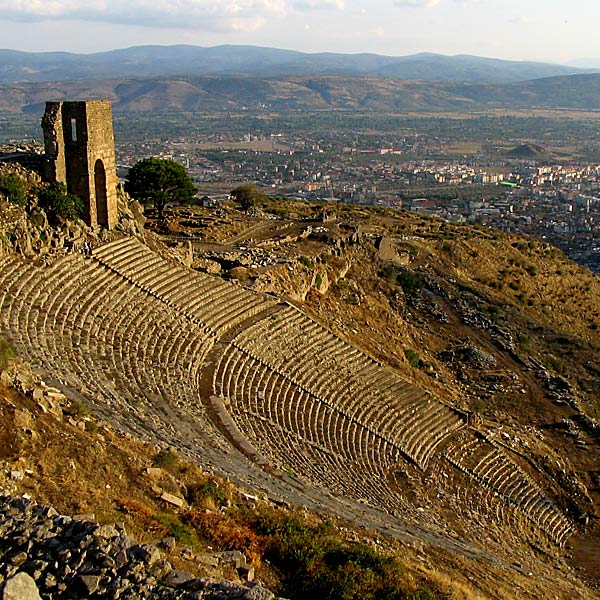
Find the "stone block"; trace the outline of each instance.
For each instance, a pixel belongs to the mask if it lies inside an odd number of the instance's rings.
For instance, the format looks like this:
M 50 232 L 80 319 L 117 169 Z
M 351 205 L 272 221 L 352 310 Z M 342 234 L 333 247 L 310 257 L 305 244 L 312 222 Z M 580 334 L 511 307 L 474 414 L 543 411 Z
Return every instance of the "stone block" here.
M 258 585 L 248 590 L 243 597 L 243 600 L 272 600 L 276 597 L 272 592 Z
M 6 581 L 2 595 L 2 600 L 41 600 L 40 594 L 35 582 L 29 575 L 23 572 L 20 572 Z
M 255 575 L 255 570 L 253 566 L 249 565 L 245 565 L 238 568 L 237 571 L 240 577 L 245 581 L 250 582 L 254 581 Z
M 175 587 L 181 586 L 195 579 L 193 575 L 187 572 L 179 570 L 172 570 L 165 578 L 163 582 L 167 585 Z
M 166 492 L 163 492 L 160 497 L 164 501 L 172 505 L 180 508 L 184 506 L 185 502 L 183 499 L 173 495 Z
M 219 558 L 212 554 L 201 554 L 197 556 L 198 562 L 204 565 L 215 567 L 219 566 Z

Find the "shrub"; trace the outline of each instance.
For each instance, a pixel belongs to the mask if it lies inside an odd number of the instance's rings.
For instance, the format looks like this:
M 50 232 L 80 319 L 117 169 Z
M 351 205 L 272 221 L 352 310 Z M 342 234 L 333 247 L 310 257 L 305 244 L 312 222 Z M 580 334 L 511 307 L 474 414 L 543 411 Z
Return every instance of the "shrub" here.
M 262 556 L 264 551 L 264 544 L 253 528 L 242 521 L 234 519 L 219 512 L 189 511 L 183 517 L 185 524 L 194 528 L 199 535 L 211 541 L 223 550 L 239 550 L 244 552 L 252 559 Z
M 160 450 L 152 459 L 152 464 L 156 467 L 163 468 L 167 470 L 171 470 L 177 467 L 179 460 L 177 453 L 171 450 Z
M 395 283 L 397 276 L 397 272 L 393 265 L 389 264 L 384 265 L 379 274 L 381 277 L 390 283 Z
M 211 505 L 218 507 L 225 505 L 228 499 L 223 489 L 214 481 L 209 480 L 188 486 L 188 490 L 187 499 L 190 504 L 207 508 Z
M 322 285 L 322 277 L 321 273 L 317 273 L 315 279 L 315 285 L 317 289 L 320 289 Z
M 529 265 L 526 267 L 526 271 L 532 276 L 533 276 L 537 275 L 538 271 L 536 266 L 534 265 Z
M 0 370 L 6 369 L 13 358 L 15 358 L 15 354 L 9 343 L 2 337 L 0 337 Z
M 415 368 L 422 368 L 423 364 L 422 360 L 417 352 L 411 349 L 405 349 L 405 355 L 410 365 Z
M 12 203 L 21 206 L 25 206 L 27 202 L 27 189 L 25 180 L 13 173 L 6 173 L 0 177 L 0 193 L 4 194 L 7 200 Z
M 156 520 L 154 511 L 149 507 L 142 503 L 132 498 L 122 498 L 117 500 L 118 507 L 120 511 L 131 516 L 134 521 L 148 534 L 158 537 L 164 537 L 170 533 L 170 527 Z
M 472 398 L 470 402 L 470 407 L 473 413 L 482 414 L 486 412 L 487 406 L 486 402 L 480 398 Z
M 38 198 L 40 206 L 46 210 L 51 218 L 57 219 L 57 218 L 69 220 L 80 218 L 83 214 L 84 207 L 83 203 L 79 197 L 73 194 L 68 193 L 64 184 L 59 182 L 53 182 L 48 186 L 38 188 Z
M 183 523 L 180 518 L 176 515 L 168 513 L 157 513 L 153 518 L 161 525 L 162 525 L 168 529 L 168 533 L 174 537 L 178 543 L 190 546 L 196 545 L 198 543 L 198 539 L 194 529 Z
M 563 371 L 563 365 L 562 361 L 558 358 L 554 357 L 550 357 L 547 361 L 547 367 L 557 373 L 562 373 Z
M 412 294 L 417 292 L 421 290 L 423 286 L 423 281 L 420 275 L 416 274 L 411 271 L 403 271 L 397 278 L 398 285 L 400 285 L 406 294 Z
M 62 411 L 69 416 L 80 418 L 85 416 L 89 414 L 89 410 L 86 404 L 78 400 L 74 400 L 70 402 L 69 406 Z
M 311 267 L 311 261 L 309 257 L 305 256 L 301 256 L 299 260 L 300 260 L 301 264 L 308 268 Z
M 366 600 L 404 598 L 408 595 L 406 576 L 402 565 L 393 558 L 382 554 L 363 544 L 349 544 L 340 539 L 334 526 L 328 521 L 310 525 L 300 514 L 280 514 L 270 509 L 245 516 L 252 527 L 265 541 L 265 557 L 288 575 L 284 581 L 285 595 L 293 599 L 309 598 L 362 599 Z
M 517 336 L 517 338 L 516 342 L 519 349 L 524 352 L 529 352 L 531 348 L 531 339 L 525 334 L 522 333 Z

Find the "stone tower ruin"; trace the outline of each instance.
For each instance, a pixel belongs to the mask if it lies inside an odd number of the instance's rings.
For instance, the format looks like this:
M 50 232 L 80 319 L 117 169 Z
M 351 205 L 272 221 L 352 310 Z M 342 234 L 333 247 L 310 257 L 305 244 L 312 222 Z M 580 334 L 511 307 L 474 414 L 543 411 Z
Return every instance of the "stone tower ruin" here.
M 111 229 L 117 222 L 117 182 L 112 114 L 111 104 L 109 100 L 91 100 L 87 101 L 69 101 L 47 102 L 45 113 L 42 120 L 45 148 L 44 176 L 49 181 L 65 182 L 68 192 L 80 197 L 85 205 L 84 220 L 91 227 L 102 226 Z

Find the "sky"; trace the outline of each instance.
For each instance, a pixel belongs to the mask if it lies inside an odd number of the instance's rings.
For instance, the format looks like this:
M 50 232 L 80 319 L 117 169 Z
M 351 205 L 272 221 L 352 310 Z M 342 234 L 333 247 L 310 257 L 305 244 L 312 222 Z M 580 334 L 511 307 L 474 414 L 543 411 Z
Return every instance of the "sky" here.
M 248 44 L 312 52 L 375 53 L 396 56 L 425 52 L 448 54 L 468 54 L 516 60 L 534 60 L 564 63 L 581 58 L 600 58 L 600 38 L 597 33 L 600 14 L 600 0 L 146 0 L 0 0 L 0 46 L 7 49 L 30 51 L 63 51 L 87 53 L 147 44 L 189 44 L 203 46 L 227 44 Z

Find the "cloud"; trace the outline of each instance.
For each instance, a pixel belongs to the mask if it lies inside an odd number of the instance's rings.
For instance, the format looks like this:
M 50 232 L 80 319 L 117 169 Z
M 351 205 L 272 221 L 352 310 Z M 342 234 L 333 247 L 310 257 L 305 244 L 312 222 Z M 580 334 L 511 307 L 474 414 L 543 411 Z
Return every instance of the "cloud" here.
M 514 16 L 508 19 L 511 24 L 516 25 L 522 25 L 526 26 L 533 25 L 535 21 L 529 17 L 523 16 Z
M 408 8 L 432 8 L 437 6 L 441 4 L 443 0 L 395 0 L 394 4 L 399 7 Z M 469 6 L 481 2 L 481 0 L 451 0 L 456 4 L 465 6 Z
M 286 0 L 130 0 L 126 2 L 119 0 L 0 0 L 0 19 L 17 21 L 78 20 L 153 27 L 194 28 L 219 31 L 251 31 L 263 26 L 268 20 L 285 15 L 287 6 Z
M 309 11 L 327 9 L 343 10 L 345 8 L 345 4 L 344 0 L 298 0 L 293 3 L 294 8 L 300 11 Z
M 395 5 L 399 7 L 420 8 L 431 8 L 437 6 L 441 0 L 396 0 Z

